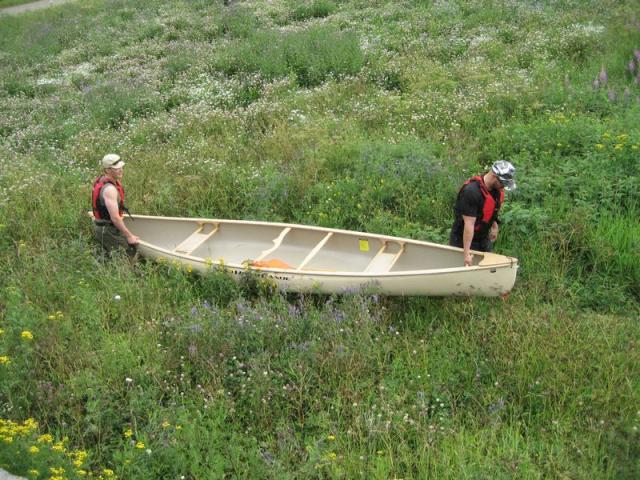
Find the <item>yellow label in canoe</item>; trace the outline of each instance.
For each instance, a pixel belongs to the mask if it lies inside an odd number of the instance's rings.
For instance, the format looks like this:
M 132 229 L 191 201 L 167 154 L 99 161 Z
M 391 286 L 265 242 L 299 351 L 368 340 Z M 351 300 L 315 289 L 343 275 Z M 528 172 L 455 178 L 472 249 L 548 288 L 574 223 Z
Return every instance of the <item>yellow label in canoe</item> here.
M 359 239 L 359 245 L 360 251 L 364 252 L 368 252 L 369 250 L 369 244 L 368 240 L 364 239 Z

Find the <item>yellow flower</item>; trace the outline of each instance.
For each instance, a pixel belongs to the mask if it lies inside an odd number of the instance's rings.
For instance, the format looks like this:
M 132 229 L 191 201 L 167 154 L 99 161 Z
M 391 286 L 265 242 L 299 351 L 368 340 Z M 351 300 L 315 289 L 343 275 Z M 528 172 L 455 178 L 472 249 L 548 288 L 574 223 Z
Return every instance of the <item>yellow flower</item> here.
M 0 328 L 0 335 L 3 335 L 4 333 L 4 329 Z
M 125 438 L 129 438 L 133 436 L 133 433 L 131 429 L 128 429 L 124 431 L 124 434 Z
M 135 446 L 135 448 L 139 449 L 143 449 L 145 448 L 145 444 L 143 442 L 139 441 L 138 441 Z
M 65 452 L 66 450 L 62 442 L 58 442 L 50 448 L 53 449 L 51 450 L 58 452 Z
M 8 365 L 10 362 L 11 364 L 10 358 L 7 356 L 0 356 L 0 365 Z
M 35 454 L 39 452 L 39 448 L 36 446 L 32 446 L 29 448 L 29 452 L 33 454 Z
M 599 144 L 601 143 L 597 144 L 596 143 L 595 147 L 600 150 L 605 148 L 605 145 L 603 144 Z
M 65 473 L 65 469 L 62 467 L 57 468 L 53 467 L 50 467 L 49 471 L 54 475 L 62 475 Z
M 620 149 L 624 148 L 624 144 L 617 143 L 619 144 L 615 144 L 614 147 L 615 150 L 622 150 Z
M 108 477 L 113 477 L 114 475 L 114 471 L 110 469 L 105 468 L 103 471 L 104 475 Z
M 329 460 L 333 461 L 333 459 L 334 461 L 337 457 L 336 453 L 332 452 L 330 452 L 327 456 Z
M 168 428 L 171 424 L 166 420 L 164 420 L 161 425 L 164 429 Z
M 53 437 L 49 434 L 43 434 L 37 438 L 37 442 L 40 443 L 50 443 L 53 441 Z
M 2 440 L 3 442 L 9 444 L 13 443 L 13 437 L 7 436 L 5 437 L 3 437 Z
M 40 473 L 39 471 L 35 469 L 32 469 L 28 471 L 28 475 L 36 477 L 40 475 Z
M 628 134 L 620 134 L 616 137 L 618 141 L 623 141 L 627 139 L 628 138 Z
M 32 340 L 33 339 L 33 335 L 30 331 L 26 330 L 21 333 L 21 337 L 24 339 L 28 340 Z
M 81 450 L 77 450 L 69 453 L 70 458 L 71 457 L 75 457 L 76 461 L 84 462 L 88 455 L 86 451 Z
M 336 437 L 333 435 L 328 435 L 327 438 L 328 441 L 335 441 Z
M 78 469 L 77 471 L 76 469 L 76 474 L 80 476 L 85 476 L 87 475 L 87 471 L 86 471 L 82 469 Z
M 182 426 L 180 425 L 176 425 L 176 430 L 181 430 L 182 428 Z
M 74 466 L 78 468 L 82 466 L 83 462 L 81 460 L 77 459 L 72 462 Z

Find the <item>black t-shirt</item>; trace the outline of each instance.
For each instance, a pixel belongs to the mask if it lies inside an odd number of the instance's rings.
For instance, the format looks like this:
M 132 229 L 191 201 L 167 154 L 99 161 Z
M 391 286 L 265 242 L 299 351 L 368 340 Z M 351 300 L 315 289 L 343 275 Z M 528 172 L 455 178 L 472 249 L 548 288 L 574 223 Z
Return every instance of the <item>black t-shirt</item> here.
M 482 217 L 483 213 L 484 199 L 478 182 L 471 182 L 463 187 L 459 194 L 454 208 L 455 218 L 452 230 L 453 235 L 462 237 L 464 230 L 464 224 L 463 215 L 477 218 Z M 484 232 L 484 235 L 480 235 L 476 232 L 473 239 L 476 242 L 485 240 L 488 236 L 488 232 Z M 501 194 L 496 190 L 490 192 L 496 202 L 498 202 Z

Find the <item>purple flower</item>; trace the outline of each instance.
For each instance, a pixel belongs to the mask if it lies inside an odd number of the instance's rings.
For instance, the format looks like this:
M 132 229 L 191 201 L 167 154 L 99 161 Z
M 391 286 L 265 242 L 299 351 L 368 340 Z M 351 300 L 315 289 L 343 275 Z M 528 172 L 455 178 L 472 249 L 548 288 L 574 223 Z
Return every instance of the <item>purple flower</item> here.
M 628 66 L 628 70 L 632 73 L 630 74 L 635 75 L 637 65 L 634 59 L 633 59 L 629 61 Z
M 636 61 L 640 62 L 640 50 L 634 50 L 634 54 Z
M 634 81 L 636 85 L 640 85 L 640 72 L 638 72 L 638 75 L 636 77 Z
M 600 86 L 600 83 L 598 79 L 597 78 L 593 81 L 592 85 L 594 90 L 598 90 Z
M 608 79 L 608 75 L 603 65 L 602 67 L 598 77 L 600 84 L 604 86 L 607 83 Z
M 625 87 L 624 92 L 624 98 L 625 102 L 629 101 L 630 97 L 630 91 L 629 87 Z
M 617 98 L 617 95 L 615 91 L 613 90 L 609 90 L 608 93 L 608 98 L 611 102 L 615 102 Z

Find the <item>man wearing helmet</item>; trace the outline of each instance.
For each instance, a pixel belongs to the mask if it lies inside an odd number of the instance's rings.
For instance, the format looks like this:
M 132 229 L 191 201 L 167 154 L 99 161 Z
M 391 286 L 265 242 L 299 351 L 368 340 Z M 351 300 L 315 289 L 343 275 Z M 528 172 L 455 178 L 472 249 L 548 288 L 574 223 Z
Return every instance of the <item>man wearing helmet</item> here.
M 124 212 L 127 210 L 124 204 L 124 189 L 120 181 L 123 175 L 123 168 L 125 164 L 117 154 L 106 154 L 101 161 L 103 172 L 94 182 L 92 194 L 92 205 L 94 220 L 94 227 L 96 238 L 109 254 L 114 248 L 121 247 L 126 248 L 128 254 L 133 255 L 135 251 L 135 247 L 139 242 L 139 238 L 129 231 L 123 221 Z
M 513 190 L 516 186 L 514 178 L 515 168 L 511 163 L 505 160 L 500 160 L 495 162 L 490 170 L 482 176 L 474 176 L 465 182 L 458 194 L 454 209 L 455 213 L 455 218 L 450 235 L 450 245 L 463 248 L 464 252 L 464 266 L 471 266 L 473 257 L 471 250 L 484 251 L 492 251 L 493 245 L 497 238 L 499 229 L 498 213 L 504 200 L 504 190 Z

